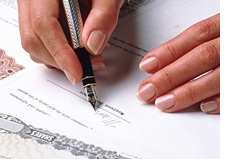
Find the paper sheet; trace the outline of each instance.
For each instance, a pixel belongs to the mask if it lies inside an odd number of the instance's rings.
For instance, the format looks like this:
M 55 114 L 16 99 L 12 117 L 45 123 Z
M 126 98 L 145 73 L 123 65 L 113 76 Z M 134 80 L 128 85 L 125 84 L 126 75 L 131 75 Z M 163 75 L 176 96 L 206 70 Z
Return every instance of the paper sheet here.
M 118 157 L 135 158 L 219 158 L 219 115 L 209 115 L 202 113 L 196 105 L 178 113 L 170 114 L 162 112 L 153 105 L 144 104 L 138 101 L 136 97 L 136 91 L 141 81 L 149 75 L 141 72 L 138 67 L 139 63 L 145 54 L 164 42 L 174 37 L 191 25 L 199 21 L 219 12 L 219 1 L 215 0 L 194 1 L 184 0 L 144 0 L 138 1 L 133 0 L 132 5 L 127 9 L 122 9 L 118 25 L 109 42 L 111 47 L 102 54 L 105 60 L 106 70 L 95 72 L 100 105 L 95 113 L 91 106 L 85 99 L 85 92 L 80 83 L 75 87 L 72 86 L 62 72 L 55 69 L 49 69 L 44 66 L 31 63 L 25 53 L 20 46 L 20 40 L 17 27 L 9 22 L 16 19 L 14 11 L 11 16 L 6 16 L 4 12 L 0 13 L 1 32 L 0 48 L 4 49 L 7 54 L 13 56 L 19 64 L 24 65 L 25 69 L 5 79 L 0 82 L 0 100 L 1 104 L 0 113 L 18 118 L 25 123 L 38 129 L 47 130 L 52 133 L 57 133 L 65 136 L 71 139 L 76 139 L 82 141 L 86 144 L 92 144 L 100 147 L 107 151 L 115 151 Z M 6 13 L 9 7 L 4 0 L 0 0 L 0 6 Z M 16 42 L 10 37 L 15 36 Z M 19 57 L 19 52 L 24 55 Z M 8 43 L 14 43 L 14 47 Z M 5 124 L 5 120 L 0 120 Z M 8 42 L 4 43 L 6 39 Z

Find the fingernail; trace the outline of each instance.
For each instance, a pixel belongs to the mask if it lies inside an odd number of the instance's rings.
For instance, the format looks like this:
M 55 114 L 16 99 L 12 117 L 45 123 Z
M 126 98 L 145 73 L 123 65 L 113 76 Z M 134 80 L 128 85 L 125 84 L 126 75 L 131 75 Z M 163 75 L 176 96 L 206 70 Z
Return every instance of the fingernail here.
M 91 33 L 88 40 L 87 45 L 92 52 L 96 55 L 100 53 L 99 52 L 104 43 L 106 36 L 101 30 L 96 30 L 92 32 Z
M 149 100 L 155 96 L 155 89 L 152 83 L 148 83 L 146 84 L 140 88 L 138 92 L 137 93 L 137 98 L 141 101 L 145 102 Z
M 166 110 L 174 106 L 175 104 L 175 96 L 172 94 L 168 94 L 157 98 L 155 102 L 156 107 L 162 110 Z
M 64 71 L 64 72 L 67 77 L 71 83 L 75 86 L 76 84 L 76 79 L 74 77 L 69 71 L 65 70 Z
M 141 71 L 146 72 L 152 71 L 158 68 L 159 64 L 157 58 L 155 57 L 149 57 L 145 59 L 140 63 L 139 67 Z
M 101 70 L 105 68 L 105 67 L 104 63 L 100 62 L 94 62 L 96 63 L 92 63 L 92 66 L 93 70 Z
M 209 112 L 217 110 L 218 106 L 216 102 L 217 101 L 209 101 L 207 102 L 202 102 L 200 106 L 200 109 L 204 112 L 206 113 Z

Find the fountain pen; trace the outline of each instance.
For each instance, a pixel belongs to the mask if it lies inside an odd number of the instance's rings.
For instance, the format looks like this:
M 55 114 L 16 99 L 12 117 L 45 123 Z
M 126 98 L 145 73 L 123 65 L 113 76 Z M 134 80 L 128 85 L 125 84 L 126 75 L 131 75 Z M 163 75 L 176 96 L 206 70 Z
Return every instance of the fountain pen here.
M 80 62 L 82 66 L 83 72 L 82 82 L 86 92 L 87 101 L 93 106 L 94 110 L 96 110 L 97 106 L 97 99 L 98 99 L 95 88 L 96 84 L 91 62 L 90 57 L 90 55 L 82 44 L 81 37 L 81 36 L 83 25 L 80 8 L 79 5 L 78 0 L 62 0 L 67 20 L 68 28 L 70 34 L 70 38 L 72 43 L 72 47 Z

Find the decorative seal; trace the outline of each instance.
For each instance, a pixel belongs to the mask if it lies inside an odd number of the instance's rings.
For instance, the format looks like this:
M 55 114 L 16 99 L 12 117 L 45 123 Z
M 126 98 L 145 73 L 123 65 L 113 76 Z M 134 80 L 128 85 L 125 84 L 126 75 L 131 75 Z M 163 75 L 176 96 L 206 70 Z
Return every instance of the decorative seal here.
M 12 57 L 6 55 L 4 50 L 0 48 L 0 80 L 2 80 L 7 77 L 8 77 L 13 74 L 25 68 L 23 67 L 25 66 L 20 65 L 15 63 L 15 59 Z

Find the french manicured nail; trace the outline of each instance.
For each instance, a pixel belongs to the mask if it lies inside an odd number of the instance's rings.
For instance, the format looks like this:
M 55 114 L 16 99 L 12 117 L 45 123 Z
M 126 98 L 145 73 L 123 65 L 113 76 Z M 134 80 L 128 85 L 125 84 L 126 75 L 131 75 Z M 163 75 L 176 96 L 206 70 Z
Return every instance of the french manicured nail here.
M 146 84 L 140 88 L 138 92 L 137 93 L 137 98 L 141 101 L 145 102 L 149 100 L 155 96 L 155 89 L 152 83 L 148 83 Z
M 159 64 L 157 58 L 155 57 L 149 57 L 145 59 L 140 63 L 139 67 L 141 71 L 146 72 L 152 71 L 158 68 Z
M 76 79 L 74 77 L 69 71 L 65 70 L 64 71 L 64 72 L 67 77 L 71 83 L 75 86 L 76 84 Z
M 208 113 L 206 112 L 211 112 L 217 110 L 218 106 L 216 102 L 214 101 L 210 101 L 206 102 L 202 102 L 200 106 L 200 108 L 203 112 Z
M 164 111 L 164 110 L 168 111 L 166 110 L 174 106 L 175 104 L 175 96 L 172 94 L 167 94 L 163 96 L 157 98 L 155 102 L 156 107 Z
M 100 62 L 94 62 L 96 63 L 92 63 L 92 66 L 93 70 L 101 70 L 105 68 L 105 67 L 104 63 Z
M 87 45 L 92 52 L 96 55 L 99 54 L 99 50 L 100 51 L 102 46 L 103 46 L 106 36 L 101 30 L 96 30 L 92 32 L 91 33 L 88 40 Z

